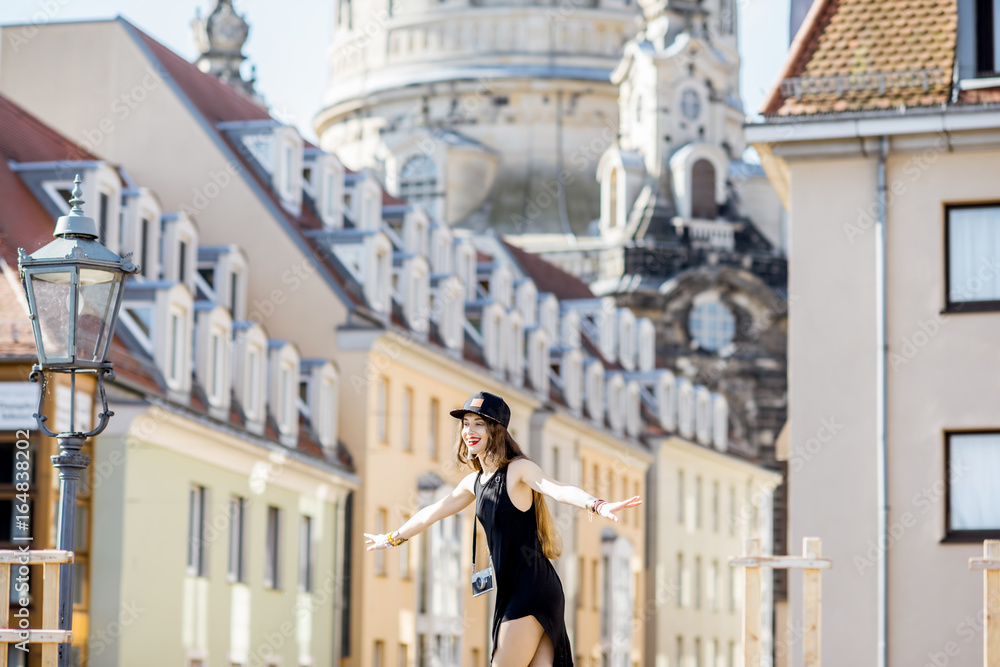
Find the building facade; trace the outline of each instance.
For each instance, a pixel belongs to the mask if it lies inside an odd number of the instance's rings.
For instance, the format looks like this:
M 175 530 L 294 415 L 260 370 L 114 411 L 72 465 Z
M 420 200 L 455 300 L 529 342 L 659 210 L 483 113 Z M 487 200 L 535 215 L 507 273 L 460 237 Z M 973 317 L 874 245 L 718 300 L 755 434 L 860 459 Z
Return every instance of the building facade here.
M 1000 191 L 992 174 L 998 161 L 998 85 L 990 2 L 815 2 L 803 24 L 778 83 L 765 102 L 764 120 L 746 129 L 792 219 L 790 291 L 798 297 L 789 319 L 789 436 L 783 456 L 788 459 L 790 495 L 789 542 L 818 535 L 835 568 L 823 575 L 823 660 L 843 664 L 912 665 L 924 664 L 981 665 L 983 583 L 968 571 L 968 559 L 982 554 L 982 539 L 1000 536 L 1000 444 L 995 406 L 997 270 Z M 800 615 L 797 611 L 784 639 L 798 665 Z M 920 35 L 920 49 L 909 51 L 909 35 Z M 799 584 L 793 579 L 791 599 L 798 597 Z

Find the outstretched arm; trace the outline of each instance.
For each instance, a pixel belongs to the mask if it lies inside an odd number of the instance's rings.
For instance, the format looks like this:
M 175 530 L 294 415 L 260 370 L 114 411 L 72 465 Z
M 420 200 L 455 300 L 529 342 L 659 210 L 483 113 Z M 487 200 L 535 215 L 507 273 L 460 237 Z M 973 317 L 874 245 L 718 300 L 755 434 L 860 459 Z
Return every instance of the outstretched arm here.
M 475 498 L 473 487 L 476 473 L 471 473 L 465 477 L 451 493 L 440 500 L 418 511 L 393 534 L 395 539 L 406 540 L 419 534 L 438 521 L 455 514 L 469 505 Z M 387 534 L 380 535 L 364 533 L 368 551 L 390 547 Z
M 578 487 L 560 482 L 547 476 L 538 465 L 526 458 L 512 461 L 508 469 L 508 484 L 513 476 L 516 481 L 526 483 L 531 489 L 562 503 L 589 510 L 594 511 L 595 502 L 599 504 L 595 513 L 618 522 L 617 512 L 622 509 L 639 505 L 642 501 L 638 495 L 629 499 L 617 502 L 604 502 Z

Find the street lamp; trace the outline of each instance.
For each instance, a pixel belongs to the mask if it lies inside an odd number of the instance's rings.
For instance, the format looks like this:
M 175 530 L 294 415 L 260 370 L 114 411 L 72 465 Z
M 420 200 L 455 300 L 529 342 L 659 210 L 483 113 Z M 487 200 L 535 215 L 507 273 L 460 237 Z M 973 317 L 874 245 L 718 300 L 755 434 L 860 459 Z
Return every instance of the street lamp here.
M 30 255 L 19 247 L 19 273 L 27 298 L 38 358 L 30 375 L 31 382 L 41 382 L 36 418 L 40 431 L 57 440 L 60 454 L 50 457 L 59 474 L 59 509 L 57 519 L 57 549 L 73 552 L 78 483 L 91 458 L 81 451 L 87 438 L 101 433 L 112 415 L 106 400 L 104 382 L 114 378 L 113 366 L 107 359 L 127 276 L 140 270 L 127 257 L 123 259 L 99 242 L 95 221 L 83 214 L 79 174 L 74 181 L 70 213 L 58 219 L 54 232 L 55 240 Z M 46 372 L 69 373 L 70 391 L 69 430 L 56 434 L 46 424 L 48 418 L 42 414 L 46 390 Z M 102 405 L 97 424 L 91 431 L 81 432 L 75 422 L 76 378 L 79 373 L 95 375 Z M 59 609 L 60 629 L 72 630 L 72 564 L 60 565 Z M 69 666 L 69 645 L 60 644 L 59 667 Z

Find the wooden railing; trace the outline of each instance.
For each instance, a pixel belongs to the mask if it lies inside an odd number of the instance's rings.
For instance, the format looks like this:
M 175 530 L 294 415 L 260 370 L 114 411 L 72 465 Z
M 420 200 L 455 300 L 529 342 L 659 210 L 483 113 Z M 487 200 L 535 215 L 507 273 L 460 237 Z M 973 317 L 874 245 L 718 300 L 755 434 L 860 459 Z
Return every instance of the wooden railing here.
M 41 645 L 41 667 L 58 667 L 58 645 L 62 643 L 70 644 L 72 640 L 72 631 L 58 629 L 59 621 L 59 593 L 60 565 L 73 563 L 74 552 L 54 550 L 0 550 L 0 593 L 0 636 L 0 667 L 8 667 L 8 645 L 26 642 Z M 43 572 L 42 593 L 42 628 L 10 627 L 10 600 L 11 568 L 22 565 L 42 565 Z M 16 616 L 19 627 L 21 618 Z M 23 617 L 26 626 L 28 617 Z
M 1000 540 L 985 540 L 983 546 L 984 558 L 969 558 L 969 570 L 983 570 L 984 588 L 984 645 L 983 666 L 988 667 L 994 667 L 1000 664 Z
M 743 647 L 745 667 L 758 667 L 762 664 L 761 645 L 762 612 L 761 603 L 761 568 L 801 569 L 805 571 L 803 617 L 804 667 L 821 667 L 821 570 L 832 568 L 832 560 L 821 558 L 821 540 L 817 538 L 803 538 L 803 552 L 801 556 L 762 556 L 760 539 L 753 538 L 746 541 L 743 557 L 730 560 L 730 567 L 742 567 L 746 568 L 743 625 Z

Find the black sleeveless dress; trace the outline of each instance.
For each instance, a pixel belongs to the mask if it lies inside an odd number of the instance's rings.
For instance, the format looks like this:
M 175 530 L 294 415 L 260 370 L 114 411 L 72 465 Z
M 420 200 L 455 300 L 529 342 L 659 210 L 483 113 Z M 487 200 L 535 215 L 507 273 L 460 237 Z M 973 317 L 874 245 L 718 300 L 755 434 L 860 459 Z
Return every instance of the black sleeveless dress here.
M 496 646 L 501 622 L 534 616 L 551 640 L 555 649 L 553 667 L 573 667 L 572 653 L 565 625 L 565 599 L 560 579 L 551 562 L 544 556 L 537 533 L 537 524 L 534 506 L 524 513 L 512 504 L 507 491 L 506 481 L 507 467 L 496 471 L 485 484 L 481 483 L 482 474 L 477 475 L 475 483 L 476 515 L 485 531 L 495 573 L 495 607 L 492 634 L 494 650 Z

